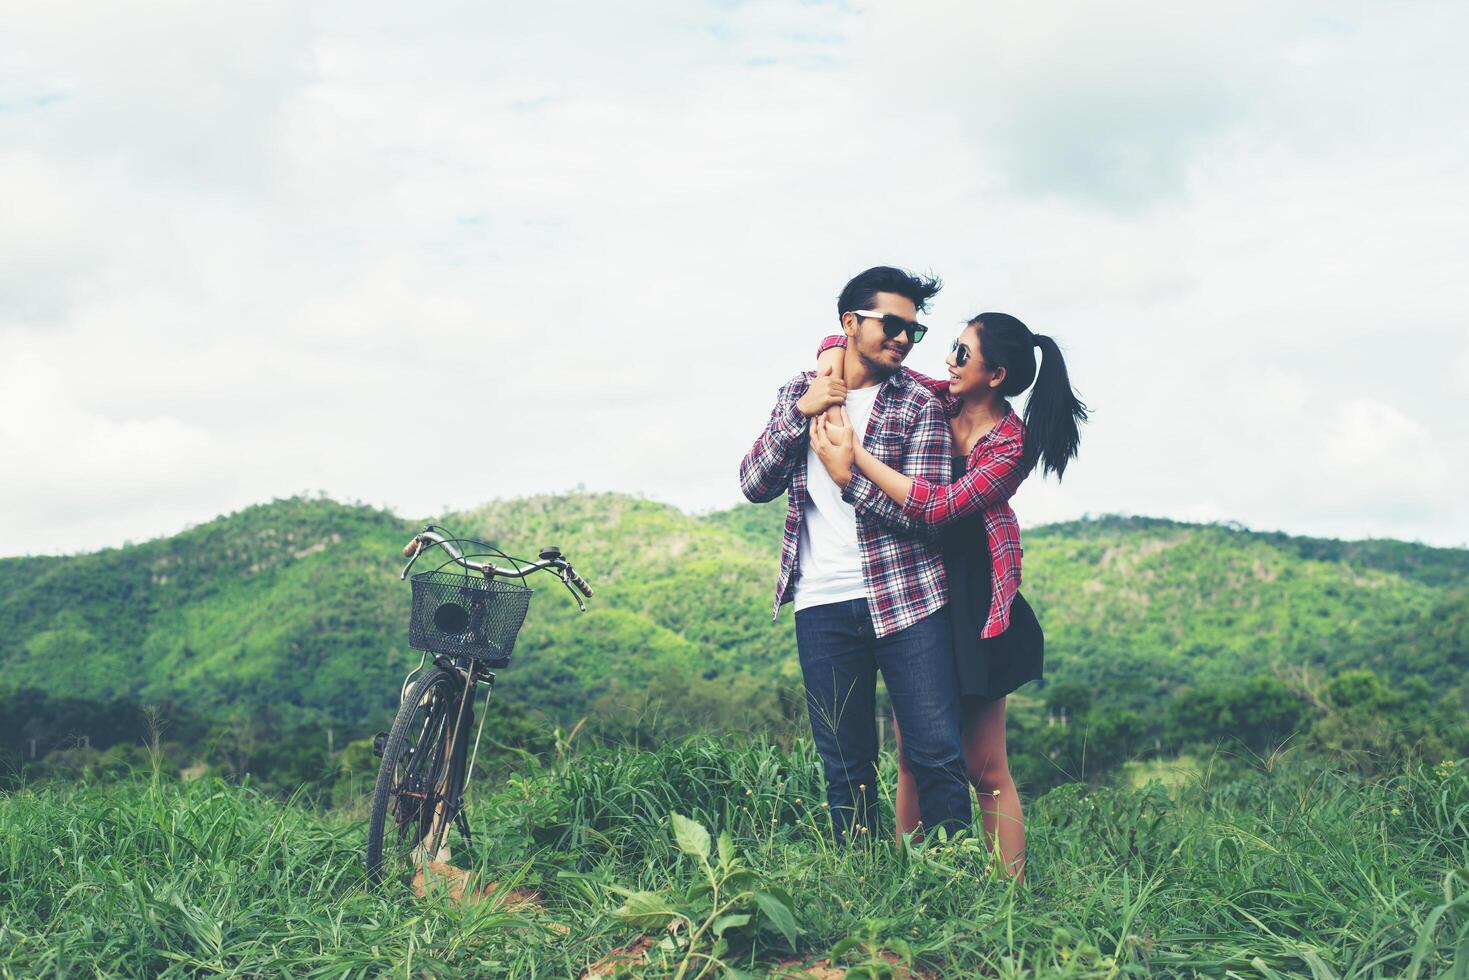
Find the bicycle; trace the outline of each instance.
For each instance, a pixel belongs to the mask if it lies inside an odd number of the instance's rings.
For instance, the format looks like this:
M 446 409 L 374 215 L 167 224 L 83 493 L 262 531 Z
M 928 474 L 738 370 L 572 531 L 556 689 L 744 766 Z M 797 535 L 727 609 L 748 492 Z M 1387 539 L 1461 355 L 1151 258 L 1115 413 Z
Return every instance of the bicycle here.
M 375 735 L 373 749 L 382 759 L 373 794 L 366 853 L 367 878 L 370 886 L 433 860 L 448 862 L 448 828 L 455 826 L 468 847 L 472 842 L 464 806 L 498 669 L 507 667 L 533 591 L 523 584 L 528 575 L 546 570 L 564 584 L 583 612 L 593 591 L 557 547 L 542 548 L 537 562 L 519 559 L 483 542 L 457 537 L 441 526 L 429 523 L 402 550 L 408 561 L 399 577 L 403 581 L 420 557 L 434 547 L 442 548 L 449 558 L 435 569 L 413 575 L 409 645 L 423 652 L 419 664 L 403 679 L 398 710 L 390 731 Z M 486 686 L 485 703 L 471 749 L 468 743 L 478 685 Z M 435 665 L 424 673 L 430 655 Z

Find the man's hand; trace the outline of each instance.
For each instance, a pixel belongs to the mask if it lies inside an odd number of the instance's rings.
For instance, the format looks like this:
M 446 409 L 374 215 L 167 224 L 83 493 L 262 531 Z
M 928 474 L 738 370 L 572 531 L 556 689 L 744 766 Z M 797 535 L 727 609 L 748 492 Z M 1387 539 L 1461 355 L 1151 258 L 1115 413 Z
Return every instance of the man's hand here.
M 824 415 L 814 419 L 811 426 L 811 444 L 834 482 L 844 489 L 853 479 L 855 444 L 852 426 L 846 412 L 841 409 L 841 425 L 829 423 Z
M 814 417 L 833 406 L 844 404 L 847 388 L 843 380 L 834 376 L 834 366 L 827 365 L 818 370 L 818 375 L 797 403 L 797 410 L 807 417 Z

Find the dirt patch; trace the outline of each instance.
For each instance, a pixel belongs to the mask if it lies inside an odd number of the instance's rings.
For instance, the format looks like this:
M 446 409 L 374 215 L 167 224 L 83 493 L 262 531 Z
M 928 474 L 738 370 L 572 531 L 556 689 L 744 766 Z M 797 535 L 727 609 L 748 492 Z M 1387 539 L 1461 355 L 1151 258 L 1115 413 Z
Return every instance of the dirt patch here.
M 608 980 L 620 976 L 640 976 L 639 968 L 644 965 L 649 953 L 661 942 L 661 936 L 644 934 L 632 942 L 612 951 L 582 972 L 577 980 Z M 848 968 L 833 963 L 829 957 L 808 956 L 787 958 L 770 966 L 768 976 L 783 980 L 843 980 L 849 973 Z M 877 955 L 887 963 L 893 980 L 937 980 L 937 975 L 921 969 L 907 967 L 897 954 L 882 949 Z
M 1161 553 L 1182 543 L 1187 539 L 1187 534 L 1173 538 L 1153 538 L 1134 543 L 1130 542 L 1124 545 L 1114 545 L 1106 547 L 1099 561 L 1102 567 L 1116 567 L 1125 572 L 1133 571 L 1140 561 Z
M 783 961 L 773 969 L 771 975 L 786 980 L 839 980 L 846 977 L 848 972 L 845 968 L 832 965 L 828 957 L 810 962 L 794 959 Z
M 645 962 L 649 953 L 665 938 L 656 934 L 644 934 L 626 945 L 616 948 L 588 967 L 580 974 L 578 980 L 607 980 L 630 972 L 636 975 L 638 970 Z M 683 921 L 675 920 L 668 924 L 666 931 L 675 935 L 683 926 Z
M 337 544 L 342 540 L 340 534 L 334 532 L 325 540 L 319 541 L 303 549 L 299 550 L 293 552 L 293 558 L 300 559 L 323 551 L 331 544 Z
M 648 952 L 656 946 L 658 940 L 650 936 L 642 936 L 633 942 L 614 950 L 584 970 L 579 976 L 579 980 L 604 980 L 617 976 L 621 971 L 634 970 L 644 962 Z
M 538 893 L 528 889 L 514 888 L 502 893 L 500 881 L 478 886 L 473 873 L 441 862 L 428 862 L 427 868 L 420 867 L 413 878 L 412 887 L 414 894 L 421 898 L 429 896 L 431 889 L 437 894 L 444 894 L 449 900 L 466 905 L 473 905 L 483 901 L 499 899 L 507 910 L 522 911 L 538 915 L 550 914 L 540 903 Z M 552 930 L 562 934 L 569 933 L 569 928 L 561 923 L 552 922 L 547 924 Z
M 832 963 L 829 958 L 824 957 L 816 960 L 796 958 L 782 961 L 772 969 L 771 976 L 789 980 L 840 980 L 848 975 L 848 968 Z M 904 964 L 899 956 L 891 951 L 881 950 L 877 955 L 889 965 L 890 975 L 894 980 L 936 980 L 936 974 Z

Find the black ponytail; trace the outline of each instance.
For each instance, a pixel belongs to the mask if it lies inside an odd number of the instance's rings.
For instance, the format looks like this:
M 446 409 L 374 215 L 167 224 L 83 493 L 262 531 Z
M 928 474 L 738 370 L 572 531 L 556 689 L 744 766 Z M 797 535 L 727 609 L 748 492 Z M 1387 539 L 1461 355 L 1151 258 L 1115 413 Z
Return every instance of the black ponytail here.
M 1006 376 L 998 392 L 1006 398 L 1019 395 L 1035 383 L 1024 413 L 1025 436 L 1024 461 L 1027 468 L 1040 464 L 1043 471 L 1052 473 L 1060 480 L 1069 461 L 1077 455 L 1080 437 L 1079 425 L 1088 419 L 1088 410 L 1072 389 L 1060 348 L 1051 337 L 1032 333 L 1021 320 L 1005 313 L 982 313 L 968 321 L 978 329 L 982 357 L 991 370 L 1006 368 Z M 1042 353 L 1038 374 L 1035 350 L 1037 346 Z

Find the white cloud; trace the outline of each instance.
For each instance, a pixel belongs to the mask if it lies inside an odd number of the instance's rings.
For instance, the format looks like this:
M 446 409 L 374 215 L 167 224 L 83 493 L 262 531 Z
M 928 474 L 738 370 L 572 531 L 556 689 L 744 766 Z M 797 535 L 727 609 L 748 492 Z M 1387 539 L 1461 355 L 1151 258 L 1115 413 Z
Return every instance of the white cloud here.
M 1469 521 L 1452 488 L 1465 482 L 1467 352 L 1456 364 L 1421 364 L 1433 349 L 1461 350 L 1468 286 L 1457 268 L 1469 212 L 1459 167 L 1469 138 L 1453 123 L 1466 92 L 1465 14 L 1437 3 L 1376 4 L 1329 13 L 1313 5 L 992 8 L 930 3 L 853 10 L 841 4 L 434 5 L 265 3 L 240 6 L 49 4 L 10 18 L 0 51 L 0 367 L 0 454 L 28 472 L 0 484 L 0 551 L 80 548 L 167 532 L 255 500 L 313 488 L 417 512 L 573 485 L 642 492 L 696 509 L 735 501 L 734 465 L 765 418 L 774 388 L 809 359 L 845 277 L 880 260 L 936 269 L 949 281 L 915 365 L 937 371 L 949 326 L 982 309 L 1008 309 L 1065 343 L 1075 382 L 1097 412 L 1065 486 L 1032 482 L 1017 502 L 1027 523 L 1109 511 L 1226 518 L 1317 533 L 1386 533 L 1463 542 Z M 1382 478 L 1349 465 L 1352 427 L 1372 415 L 1406 456 Z M 72 447 L 53 475 L 41 475 L 55 440 Z
M 170 506 L 182 500 L 205 507 L 227 498 L 231 482 L 230 469 L 201 428 L 177 417 L 155 414 L 136 416 L 99 409 L 69 395 L 73 380 L 55 367 L 5 341 L 0 344 L 0 443 L 8 460 L 5 494 L 0 499 L 0 547 L 5 552 L 46 545 L 56 548 L 97 547 L 117 543 L 116 513 L 149 512 L 163 518 Z M 103 539 L 86 542 L 84 533 L 97 531 L 101 525 Z
M 880 80 L 891 85 L 899 72 L 916 72 L 932 83 L 937 111 L 968 131 L 1009 189 L 1022 194 L 1055 195 L 1083 203 L 1128 210 L 1181 195 L 1196 153 L 1213 135 L 1245 118 L 1262 98 L 1269 69 L 1264 56 L 1292 37 L 1291 5 L 1256 3 L 1221 6 L 1151 3 L 1046 5 L 1039 7 L 952 4 L 926 0 L 884 9 L 880 29 L 865 34 L 873 49 L 896 50 L 897 59 L 874 60 L 891 68 Z
M 1400 513 L 1410 519 L 1446 515 L 1450 475 L 1449 462 L 1424 427 L 1391 406 L 1371 398 L 1356 398 L 1336 407 L 1317 452 L 1322 469 L 1319 489 L 1386 524 Z

